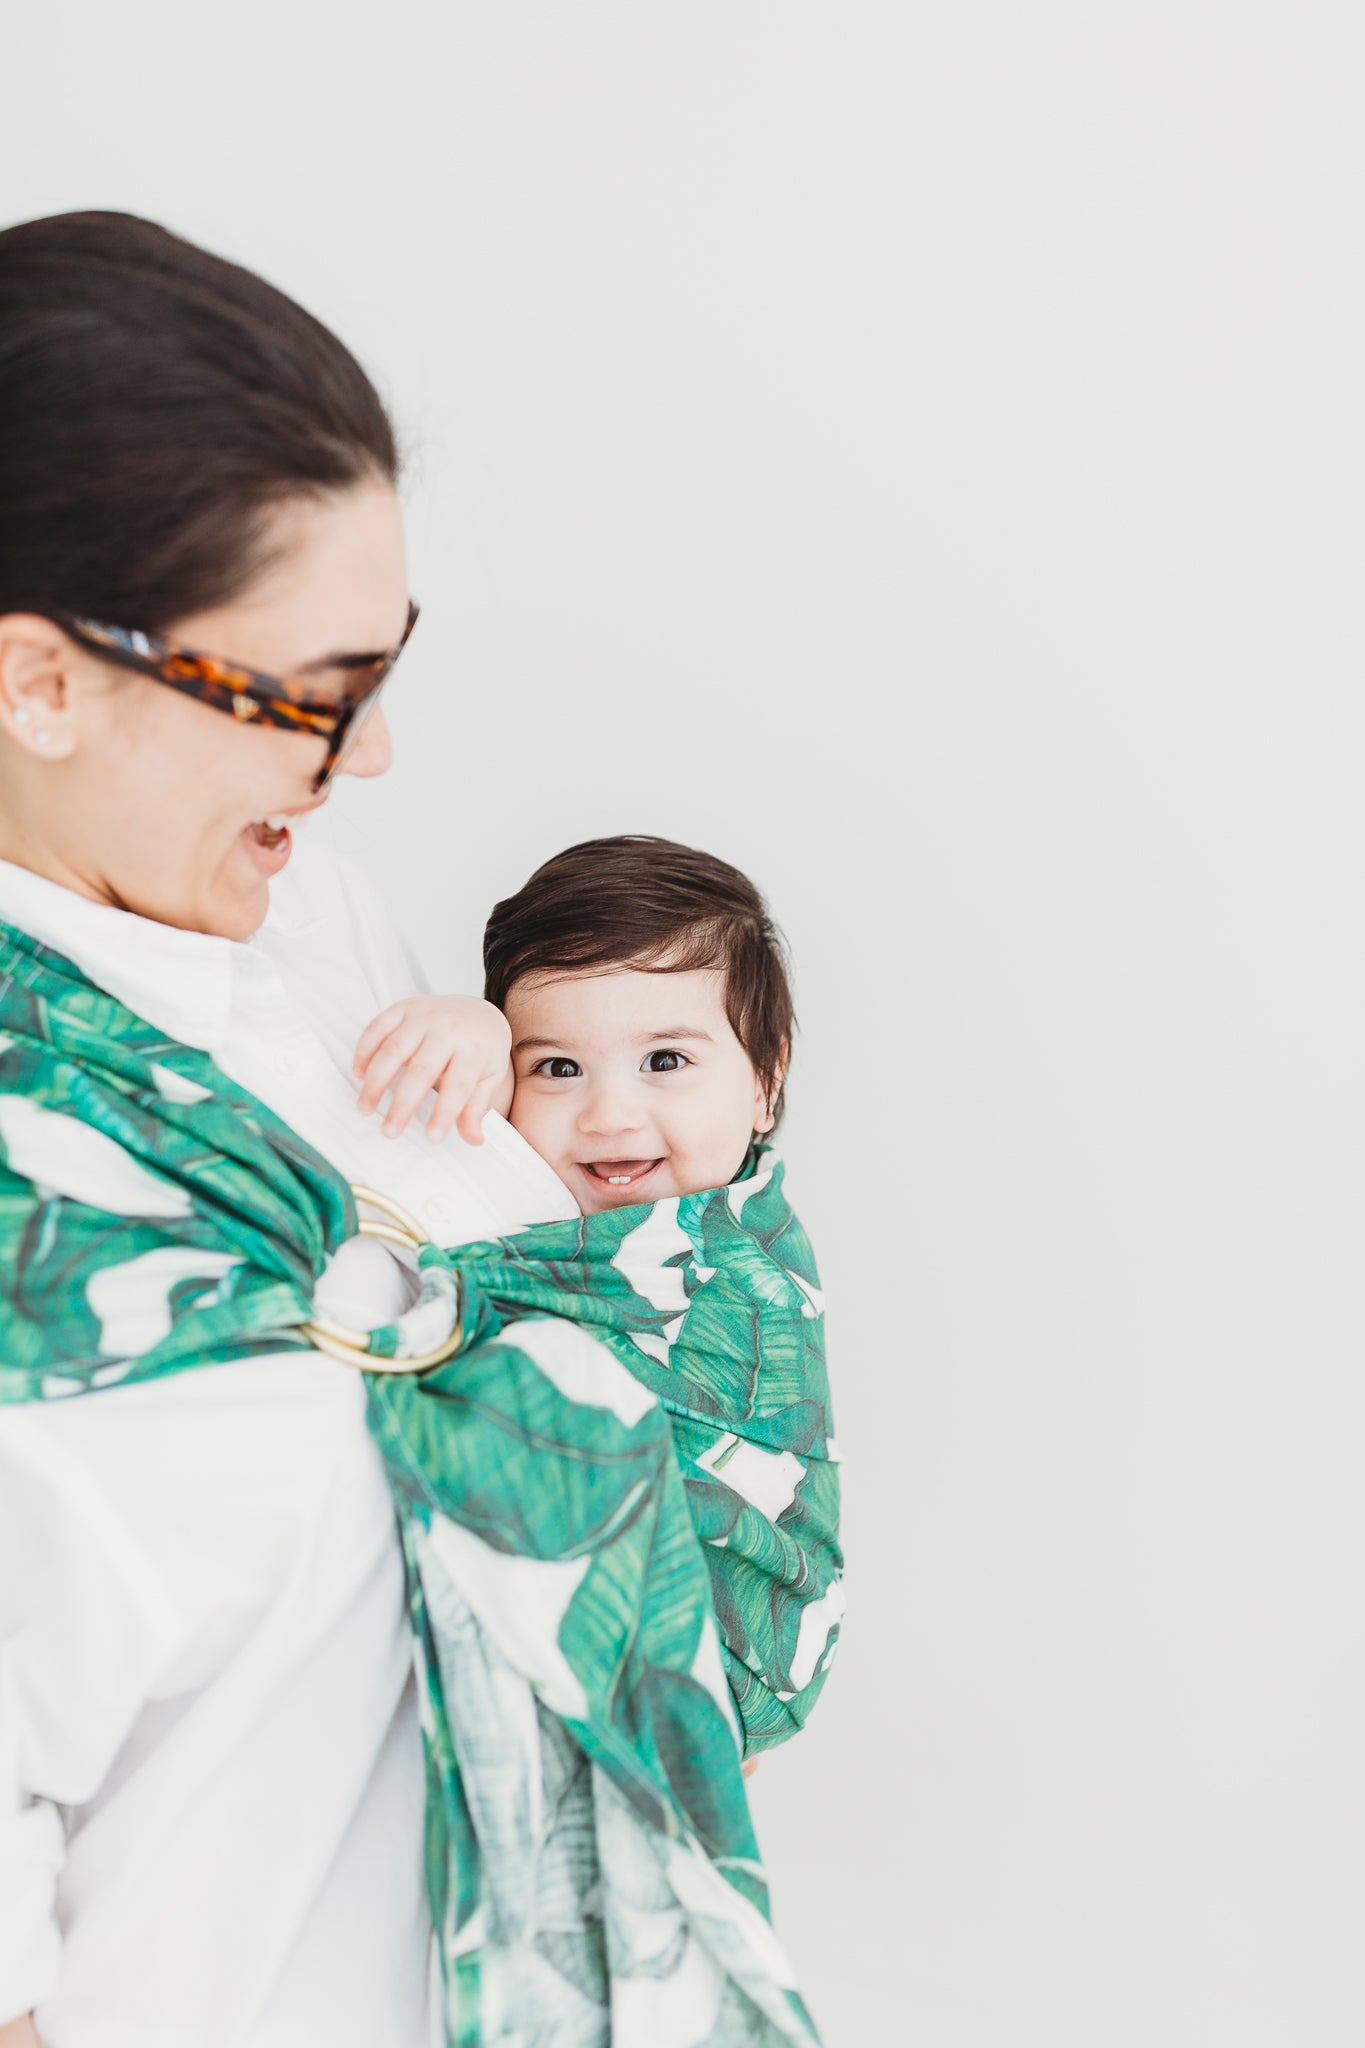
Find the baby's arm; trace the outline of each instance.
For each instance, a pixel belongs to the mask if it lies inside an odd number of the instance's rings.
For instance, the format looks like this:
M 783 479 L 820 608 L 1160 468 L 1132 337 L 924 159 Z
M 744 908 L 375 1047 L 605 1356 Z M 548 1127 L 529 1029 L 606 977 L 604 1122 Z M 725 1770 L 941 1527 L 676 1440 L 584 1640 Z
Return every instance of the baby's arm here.
M 372 1021 L 358 1041 L 353 1070 L 362 1083 L 358 1104 L 361 1114 L 371 1114 L 391 1087 L 393 1091 L 382 1127 L 386 1136 L 396 1136 L 404 1129 L 429 1089 L 438 1095 L 426 1127 L 430 1140 L 445 1139 L 453 1125 L 470 1145 L 482 1143 L 482 1119 L 491 1108 L 505 1114 L 512 1100 L 511 1033 L 503 1014 L 481 998 L 458 996 L 417 996 L 388 1007 Z

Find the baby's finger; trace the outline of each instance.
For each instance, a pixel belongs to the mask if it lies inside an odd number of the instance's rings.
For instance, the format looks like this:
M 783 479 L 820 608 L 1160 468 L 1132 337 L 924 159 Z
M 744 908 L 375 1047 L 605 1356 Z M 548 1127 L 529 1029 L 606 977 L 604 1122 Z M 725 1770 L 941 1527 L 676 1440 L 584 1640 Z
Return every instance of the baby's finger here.
M 372 1055 L 366 1068 L 358 1102 L 362 1114 L 370 1114 L 375 1109 L 401 1069 L 417 1054 L 423 1042 L 422 1030 L 415 1024 L 404 1024 L 391 1031 Z
M 391 1006 L 378 1014 L 367 1026 L 357 1043 L 353 1059 L 353 1072 L 358 1075 L 362 1074 L 380 1045 L 402 1022 L 405 1014 L 404 1005 Z
M 453 1059 L 437 1081 L 437 1101 L 427 1122 L 427 1137 L 433 1141 L 443 1140 L 455 1125 L 477 1083 L 477 1071 L 468 1063 Z
M 460 1135 L 472 1146 L 484 1143 L 483 1120 L 488 1113 L 500 1076 L 486 1076 L 470 1094 L 456 1121 Z
M 385 1136 L 395 1136 L 401 1133 L 427 1095 L 440 1085 L 443 1074 L 447 1068 L 447 1056 L 437 1053 L 434 1057 L 424 1051 L 410 1060 L 404 1072 L 396 1083 L 382 1127 Z

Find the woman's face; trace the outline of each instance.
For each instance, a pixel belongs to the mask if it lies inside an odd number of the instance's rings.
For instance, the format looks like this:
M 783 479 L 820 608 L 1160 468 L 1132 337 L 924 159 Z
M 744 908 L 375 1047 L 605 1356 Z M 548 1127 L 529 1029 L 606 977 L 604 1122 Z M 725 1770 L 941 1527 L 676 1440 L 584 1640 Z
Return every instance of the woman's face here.
M 37 617 L 17 615 L 0 622 L 0 855 L 92 897 L 171 925 L 242 939 L 257 929 L 267 913 L 269 880 L 288 862 L 292 838 L 262 829 L 267 819 L 299 819 L 328 799 L 312 792 L 327 749 L 322 737 L 239 722 L 149 678 L 109 666 Z M 333 656 L 377 655 L 397 645 L 407 620 L 408 594 L 401 516 L 393 488 L 377 480 L 323 498 L 291 500 L 273 514 L 270 565 L 244 594 L 221 607 L 175 621 L 164 634 L 170 641 L 282 678 Z M 388 769 L 392 751 L 381 705 L 367 719 L 337 772 L 370 777 Z M 344 673 L 323 668 L 314 676 L 319 693 L 344 690 Z

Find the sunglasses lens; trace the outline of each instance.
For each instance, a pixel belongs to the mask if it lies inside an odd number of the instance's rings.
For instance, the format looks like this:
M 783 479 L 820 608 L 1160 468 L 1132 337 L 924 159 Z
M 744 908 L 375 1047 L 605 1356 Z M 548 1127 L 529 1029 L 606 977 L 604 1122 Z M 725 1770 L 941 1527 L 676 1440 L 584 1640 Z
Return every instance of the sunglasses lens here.
M 384 683 L 388 677 L 383 677 L 365 696 L 356 702 L 345 722 L 333 736 L 324 766 L 315 784 L 315 791 L 320 791 L 329 782 L 352 752 L 362 730 L 381 697 Z
M 358 736 L 377 704 L 394 666 L 407 643 L 418 616 L 418 606 L 410 601 L 407 625 L 402 638 L 394 652 L 382 665 L 370 686 L 352 697 L 349 712 L 333 735 L 325 761 L 314 785 L 315 792 L 320 791 L 327 785 L 353 749 Z

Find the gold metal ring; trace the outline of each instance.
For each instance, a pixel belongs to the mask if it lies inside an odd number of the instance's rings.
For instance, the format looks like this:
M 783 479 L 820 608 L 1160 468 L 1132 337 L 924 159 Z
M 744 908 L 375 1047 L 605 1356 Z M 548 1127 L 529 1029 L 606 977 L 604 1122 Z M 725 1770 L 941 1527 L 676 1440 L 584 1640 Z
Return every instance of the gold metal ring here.
M 387 1217 L 405 1233 L 413 1250 L 418 1250 L 430 1240 L 415 1217 L 390 1198 L 362 1184 L 352 1184 L 352 1193 L 356 1202 L 377 1210 Z M 359 1228 L 362 1233 L 374 1235 L 381 1234 L 372 1222 L 360 1219 Z
M 392 1359 L 376 1356 L 367 1349 L 366 1335 L 323 1316 L 303 1323 L 300 1330 L 315 1348 L 340 1361 L 372 1373 L 403 1374 L 425 1371 L 454 1357 L 463 1342 L 462 1318 L 457 1320 L 449 1336 L 434 1350 L 411 1358 Z M 379 1211 L 388 1221 L 365 1218 L 358 1219 L 358 1234 L 378 1238 L 417 1254 L 429 1240 L 416 1219 L 396 1202 L 374 1190 L 358 1184 L 351 1188 L 356 1202 Z

